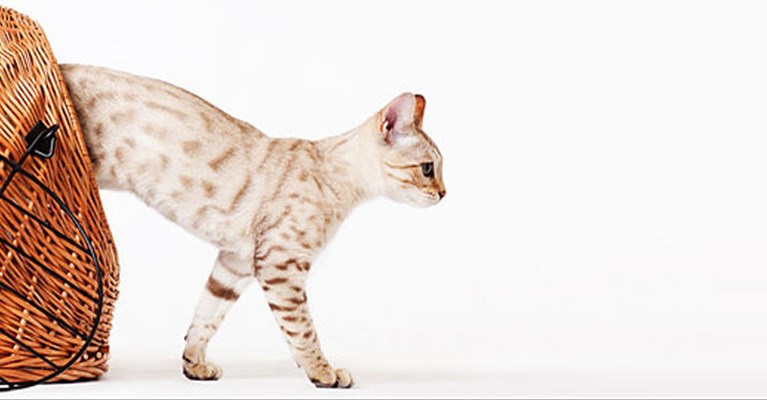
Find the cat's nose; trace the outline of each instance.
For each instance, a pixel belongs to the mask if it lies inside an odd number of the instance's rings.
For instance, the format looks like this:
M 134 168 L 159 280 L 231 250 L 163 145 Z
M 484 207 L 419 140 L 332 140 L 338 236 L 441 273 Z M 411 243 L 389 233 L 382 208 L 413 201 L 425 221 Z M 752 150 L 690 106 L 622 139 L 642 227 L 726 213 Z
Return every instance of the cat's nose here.
M 438 194 L 440 198 L 440 200 L 444 198 L 446 195 L 446 190 L 440 190 L 438 193 Z

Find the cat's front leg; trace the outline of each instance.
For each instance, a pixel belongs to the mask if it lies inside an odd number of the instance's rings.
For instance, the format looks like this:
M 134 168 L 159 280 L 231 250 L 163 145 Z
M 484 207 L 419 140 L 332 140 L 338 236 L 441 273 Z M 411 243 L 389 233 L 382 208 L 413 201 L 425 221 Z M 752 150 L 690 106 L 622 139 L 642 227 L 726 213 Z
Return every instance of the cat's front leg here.
M 308 309 L 305 287 L 306 277 L 311 265 L 308 259 L 289 255 L 284 246 L 272 246 L 271 250 L 262 248 L 267 257 L 256 257 L 256 276 L 264 291 L 266 299 L 285 338 L 290 346 L 295 359 L 314 385 L 321 388 L 349 388 L 354 384 L 351 375 L 347 370 L 332 368 L 321 351 L 319 340 Z
M 220 367 L 206 360 L 206 350 L 209 342 L 224 319 L 226 314 L 241 294 L 253 280 L 252 258 L 248 257 L 244 259 L 232 253 L 221 252 L 199 301 L 194 317 L 185 339 L 186 343 L 183 355 L 183 372 L 186 377 L 195 380 L 217 380 L 223 375 Z

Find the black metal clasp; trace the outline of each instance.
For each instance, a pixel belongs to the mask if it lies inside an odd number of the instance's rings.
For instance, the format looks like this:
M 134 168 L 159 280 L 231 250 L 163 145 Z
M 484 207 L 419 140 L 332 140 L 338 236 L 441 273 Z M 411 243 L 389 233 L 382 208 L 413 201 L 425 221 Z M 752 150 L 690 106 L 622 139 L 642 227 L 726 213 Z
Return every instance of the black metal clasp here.
M 59 128 L 59 126 L 55 125 L 48 127 L 41 121 L 35 125 L 25 137 L 25 141 L 27 144 L 27 152 L 31 152 L 36 156 L 47 159 L 53 156 L 55 146 L 56 138 L 55 134 Z

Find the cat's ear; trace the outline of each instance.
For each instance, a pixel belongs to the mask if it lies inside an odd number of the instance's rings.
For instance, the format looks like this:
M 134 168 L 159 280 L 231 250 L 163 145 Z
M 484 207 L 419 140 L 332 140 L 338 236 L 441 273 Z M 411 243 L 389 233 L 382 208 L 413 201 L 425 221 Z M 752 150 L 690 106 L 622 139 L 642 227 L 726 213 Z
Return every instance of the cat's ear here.
M 415 94 L 414 120 L 414 123 L 419 129 L 422 128 L 423 117 L 424 115 L 426 103 L 425 97 L 419 94 Z
M 386 143 L 392 143 L 405 133 L 408 127 L 414 124 L 420 128 L 421 123 L 425 106 L 425 100 L 422 96 L 409 93 L 405 93 L 392 100 L 381 112 L 381 121 L 379 129 Z

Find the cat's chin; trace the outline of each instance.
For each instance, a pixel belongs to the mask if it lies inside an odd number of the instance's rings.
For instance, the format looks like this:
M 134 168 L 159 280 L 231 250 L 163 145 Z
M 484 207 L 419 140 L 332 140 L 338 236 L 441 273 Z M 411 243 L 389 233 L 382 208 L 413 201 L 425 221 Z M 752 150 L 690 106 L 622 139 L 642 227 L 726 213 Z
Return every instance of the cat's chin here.
M 435 205 L 439 203 L 441 199 L 438 195 L 434 195 L 426 193 L 421 193 L 414 201 L 408 202 L 412 205 L 416 207 L 423 208 L 430 207 Z
M 433 206 L 440 202 L 439 196 L 430 196 L 426 194 L 420 195 L 414 195 L 405 197 L 393 198 L 389 198 L 399 203 L 405 204 L 412 207 L 421 208 L 425 208 Z

